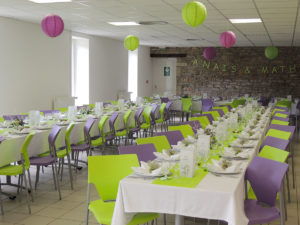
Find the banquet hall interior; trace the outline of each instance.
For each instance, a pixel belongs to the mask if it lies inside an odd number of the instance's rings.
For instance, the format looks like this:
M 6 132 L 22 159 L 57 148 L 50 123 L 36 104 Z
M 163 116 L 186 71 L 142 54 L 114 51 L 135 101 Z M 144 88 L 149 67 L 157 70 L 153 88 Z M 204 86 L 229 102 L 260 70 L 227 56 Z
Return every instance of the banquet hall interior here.
M 167 225 L 245 225 L 249 224 L 300 225 L 300 141 L 299 137 L 300 97 L 300 0 L 68 0 L 0 0 L 0 92 L 1 96 L 0 115 L 0 225 L 81 225 L 85 224 L 130 225 L 146 224 Z

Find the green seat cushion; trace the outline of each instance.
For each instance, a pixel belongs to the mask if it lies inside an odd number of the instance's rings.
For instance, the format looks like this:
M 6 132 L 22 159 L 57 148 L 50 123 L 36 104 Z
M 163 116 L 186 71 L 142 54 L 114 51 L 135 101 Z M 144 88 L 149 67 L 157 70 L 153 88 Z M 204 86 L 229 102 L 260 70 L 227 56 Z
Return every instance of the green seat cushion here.
M 140 138 L 136 139 L 137 146 L 138 145 L 153 143 L 157 152 L 162 152 L 163 149 L 171 149 L 171 147 L 167 138 L 165 137 L 167 136 L 156 136 L 152 137 Z
M 215 121 L 219 121 L 218 120 L 220 117 L 220 115 L 218 111 L 206 111 L 208 112 L 203 112 L 203 114 L 211 114 L 213 117 Z
M 89 203 L 89 210 L 92 212 L 96 219 L 100 224 L 107 224 L 107 225 L 111 224 L 111 222 L 113 215 L 115 204 L 115 202 L 104 202 L 101 200 L 97 200 Z M 137 213 L 128 224 L 129 225 L 134 225 L 143 224 L 151 221 L 159 217 L 157 213 Z
M 269 159 L 280 162 L 285 163 L 289 155 L 289 152 L 273 147 L 267 145 L 266 144 L 258 155 L 260 157 Z
M 270 137 L 280 138 L 285 140 L 289 140 L 290 136 L 291 136 L 291 132 L 288 132 L 274 129 L 270 129 L 267 133 L 266 136 L 272 136 Z
M 164 122 L 164 119 L 162 118 L 158 119 L 155 121 L 158 125 L 159 124 Z
M 91 145 L 95 147 L 103 144 L 103 140 L 102 137 L 100 137 L 96 139 L 91 141 Z
M 8 166 L 1 167 L 0 170 L 0 175 L 13 176 L 18 175 L 23 173 L 23 170 L 22 165 L 6 165 Z
M 201 116 L 199 117 L 191 117 L 190 120 L 193 121 L 198 120 L 200 123 L 203 129 L 205 129 L 207 125 L 211 124 L 210 123 L 209 119 L 205 116 Z
M 149 129 L 150 128 L 150 124 L 146 123 L 142 123 L 144 124 L 141 124 L 141 129 L 146 130 L 144 129 Z
M 275 119 L 271 121 L 271 124 L 284 125 L 289 125 L 289 122 L 278 120 Z
M 58 158 L 65 158 L 63 157 L 67 156 L 67 152 L 66 149 L 62 149 L 64 150 L 60 150 L 56 152 Z
M 227 114 L 229 110 L 228 111 L 228 107 L 224 106 L 226 107 L 214 107 L 211 109 L 222 109 L 225 115 L 226 114 Z
M 121 130 L 123 131 L 118 131 L 116 132 L 116 136 L 119 137 L 126 136 L 127 135 L 127 131 L 125 130 Z
M 282 113 L 278 113 L 278 111 L 275 115 L 276 117 L 287 118 L 289 116 L 287 115 Z

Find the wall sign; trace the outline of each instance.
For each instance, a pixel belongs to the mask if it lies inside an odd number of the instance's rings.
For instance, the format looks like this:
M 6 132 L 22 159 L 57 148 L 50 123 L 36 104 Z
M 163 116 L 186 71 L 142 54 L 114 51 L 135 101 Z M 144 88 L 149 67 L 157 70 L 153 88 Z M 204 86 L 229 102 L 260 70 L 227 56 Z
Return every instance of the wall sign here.
M 170 76 L 170 67 L 164 67 L 164 76 Z

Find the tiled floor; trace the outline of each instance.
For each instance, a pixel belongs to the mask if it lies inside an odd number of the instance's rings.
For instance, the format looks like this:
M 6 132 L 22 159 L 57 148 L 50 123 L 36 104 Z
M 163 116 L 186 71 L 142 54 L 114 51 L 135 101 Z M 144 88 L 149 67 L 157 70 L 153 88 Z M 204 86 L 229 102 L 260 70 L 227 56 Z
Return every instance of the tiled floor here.
M 34 201 L 31 205 L 32 213 L 30 216 L 28 213 L 26 199 L 23 191 L 22 202 L 18 196 L 16 200 L 4 199 L 3 202 L 5 215 L 0 217 L 0 225 L 22 224 L 25 225 L 74 225 L 85 224 L 86 206 L 87 167 L 85 165 L 82 170 L 78 171 L 77 173 L 73 173 L 74 177 L 74 191 L 71 190 L 69 180 L 67 166 L 64 170 L 64 177 L 61 185 L 62 193 L 62 200 L 58 200 L 58 193 L 54 189 L 51 168 L 45 168 L 44 175 L 42 172 L 40 176 L 40 181 L 38 186 L 38 190 L 34 192 Z M 288 210 L 288 219 L 285 225 L 300 225 L 299 221 L 300 209 L 299 201 L 300 197 L 300 141 L 295 141 L 293 146 L 295 151 L 295 157 L 296 189 L 291 189 L 291 203 L 287 204 Z M 206 224 L 207 220 L 201 220 L 197 219 L 195 223 L 193 218 L 185 218 L 185 225 L 194 224 Z M 1 190 L 11 193 L 16 193 L 16 189 L 8 186 L 3 186 Z M 168 215 L 167 220 L 168 224 L 174 224 L 174 216 Z M 35 168 L 31 167 L 31 173 L 32 181 L 35 182 Z M 97 224 L 96 220 L 90 214 L 89 224 Z M 97 194 L 94 189 L 92 191 L 91 198 L 98 198 Z M 158 221 L 159 225 L 163 224 L 161 216 Z M 280 224 L 278 220 L 270 224 L 275 225 Z M 105 152 L 105 154 L 112 153 L 110 149 Z M 211 221 L 210 224 L 217 224 L 217 221 Z M 17 178 L 12 178 L 15 183 Z M 3 176 L 2 181 L 5 179 Z

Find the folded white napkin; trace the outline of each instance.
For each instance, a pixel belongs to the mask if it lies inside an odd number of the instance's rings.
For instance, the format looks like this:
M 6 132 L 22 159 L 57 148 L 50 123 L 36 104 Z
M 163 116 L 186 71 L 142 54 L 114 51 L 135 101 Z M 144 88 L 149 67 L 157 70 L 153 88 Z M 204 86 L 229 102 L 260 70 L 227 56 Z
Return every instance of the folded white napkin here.
M 141 167 L 132 167 L 133 171 L 134 169 L 135 174 L 143 176 L 163 176 L 168 175 L 171 168 L 171 166 L 170 164 L 165 162 L 166 163 L 160 163 L 158 168 L 154 170 L 150 171 L 150 167 L 148 163 L 141 161 Z
M 233 158 L 237 157 L 246 159 L 249 158 L 250 151 L 246 149 L 244 149 L 240 152 L 237 154 L 236 155 L 236 151 L 232 148 L 225 147 L 222 156 L 223 154 L 223 157 Z
M 209 171 L 219 173 L 217 172 L 224 173 L 237 173 L 241 171 L 241 162 L 237 162 L 231 161 L 229 162 L 229 166 L 227 168 L 223 168 L 222 166 L 224 162 L 224 160 L 220 160 L 218 161 L 213 159 L 211 165 L 210 163 L 208 167 Z
M 164 149 L 162 153 L 158 152 L 154 152 L 154 155 L 159 159 L 170 161 L 178 161 L 180 158 L 180 154 L 171 155 L 171 157 L 166 151 L 166 149 L 165 151 Z

